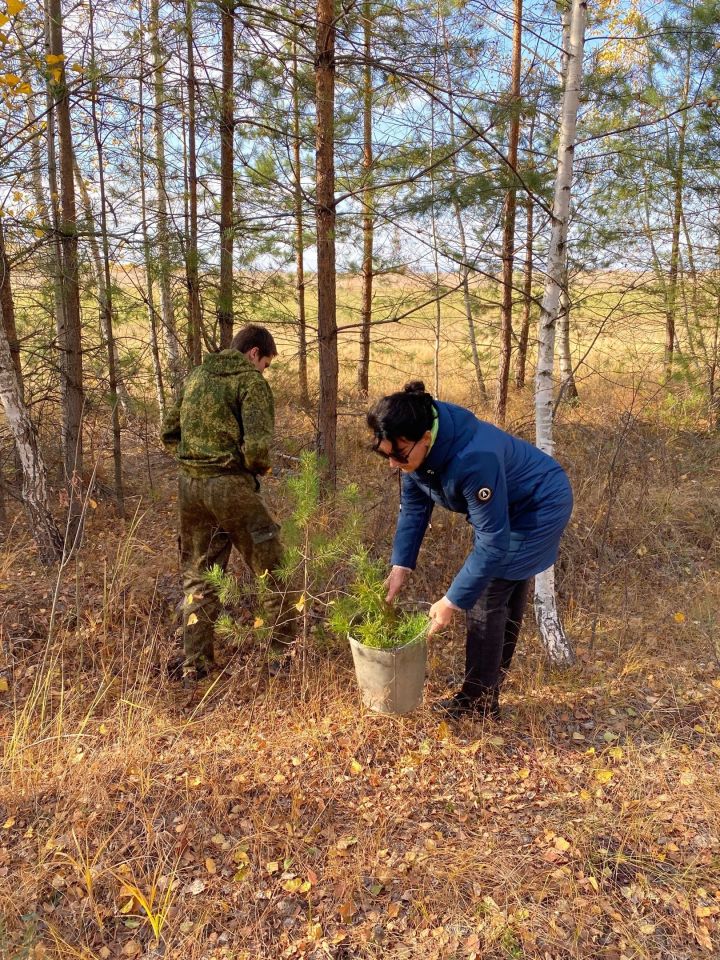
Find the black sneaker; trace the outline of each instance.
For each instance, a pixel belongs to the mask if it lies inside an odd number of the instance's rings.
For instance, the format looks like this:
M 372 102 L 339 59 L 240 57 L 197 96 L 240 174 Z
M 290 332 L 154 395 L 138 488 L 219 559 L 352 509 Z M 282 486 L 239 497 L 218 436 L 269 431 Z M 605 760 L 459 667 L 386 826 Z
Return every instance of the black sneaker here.
M 451 697 L 436 702 L 433 706 L 433 710 L 450 719 L 459 719 L 466 716 L 476 719 L 482 719 L 486 718 L 498 720 L 500 716 L 499 693 L 497 689 L 493 689 L 476 696 L 472 696 L 460 690 Z

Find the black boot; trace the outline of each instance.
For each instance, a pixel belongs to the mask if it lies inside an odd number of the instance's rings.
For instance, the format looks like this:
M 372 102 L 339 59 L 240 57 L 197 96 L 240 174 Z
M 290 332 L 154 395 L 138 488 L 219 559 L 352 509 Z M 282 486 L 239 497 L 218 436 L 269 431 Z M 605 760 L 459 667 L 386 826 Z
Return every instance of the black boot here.
M 449 719 L 459 719 L 466 716 L 476 719 L 482 719 L 486 718 L 498 720 L 500 716 L 499 697 L 499 688 L 491 688 L 477 695 L 472 695 L 460 690 L 449 698 L 438 701 L 432 706 L 434 710 Z

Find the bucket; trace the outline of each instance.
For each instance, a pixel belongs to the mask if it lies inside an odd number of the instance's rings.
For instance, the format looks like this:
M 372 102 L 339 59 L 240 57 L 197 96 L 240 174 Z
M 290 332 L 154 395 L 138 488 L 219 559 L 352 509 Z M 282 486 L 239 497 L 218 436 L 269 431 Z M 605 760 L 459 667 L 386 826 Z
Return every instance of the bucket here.
M 397 648 L 389 649 L 379 649 L 366 646 L 349 637 L 358 684 L 361 691 L 363 704 L 371 710 L 386 714 L 407 714 L 421 704 L 426 671 L 427 644 L 424 638 Z

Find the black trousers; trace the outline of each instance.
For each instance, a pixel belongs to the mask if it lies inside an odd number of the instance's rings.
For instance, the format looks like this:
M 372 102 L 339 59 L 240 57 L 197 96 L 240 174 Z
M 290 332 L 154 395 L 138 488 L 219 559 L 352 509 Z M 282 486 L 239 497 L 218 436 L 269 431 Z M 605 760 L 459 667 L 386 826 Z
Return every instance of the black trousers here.
M 512 580 L 497 578 L 491 580 L 488 586 L 474 606 L 466 612 L 467 631 L 465 676 L 462 691 L 471 696 L 478 696 L 489 690 L 500 686 L 509 667 L 516 647 L 528 595 L 531 580 Z

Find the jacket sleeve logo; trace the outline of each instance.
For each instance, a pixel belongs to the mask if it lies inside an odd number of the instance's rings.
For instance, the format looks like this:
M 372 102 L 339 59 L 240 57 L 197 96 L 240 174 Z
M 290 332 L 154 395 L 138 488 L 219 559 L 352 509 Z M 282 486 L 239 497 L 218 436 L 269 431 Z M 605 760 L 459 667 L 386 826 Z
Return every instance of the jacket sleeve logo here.
M 485 503 L 489 502 L 493 495 L 493 491 L 488 487 L 483 487 L 478 490 L 477 497 L 481 503 Z

